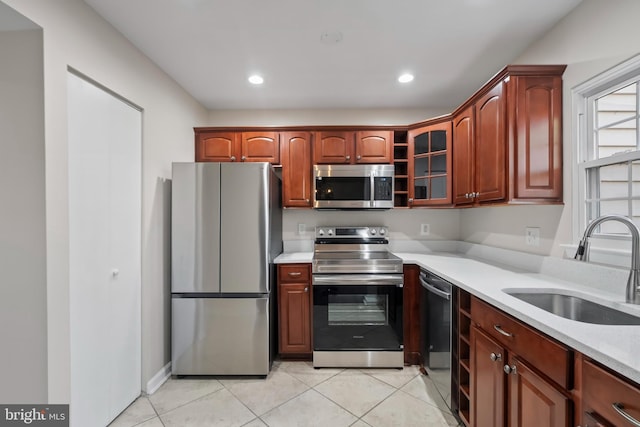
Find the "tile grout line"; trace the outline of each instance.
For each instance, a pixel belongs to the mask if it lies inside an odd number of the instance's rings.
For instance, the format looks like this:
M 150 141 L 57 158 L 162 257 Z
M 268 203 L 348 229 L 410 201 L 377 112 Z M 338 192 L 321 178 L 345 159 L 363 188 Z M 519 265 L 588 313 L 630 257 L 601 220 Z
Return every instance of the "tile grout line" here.
M 160 419 L 162 415 L 165 415 L 187 405 L 203 399 L 206 397 L 210 396 L 226 388 L 220 383 L 223 387 L 219 389 L 201 396 L 197 398 L 193 399 L 167 411 L 160 415 L 151 401 L 150 402 L 154 410 Z M 217 379 L 215 380 L 219 382 Z

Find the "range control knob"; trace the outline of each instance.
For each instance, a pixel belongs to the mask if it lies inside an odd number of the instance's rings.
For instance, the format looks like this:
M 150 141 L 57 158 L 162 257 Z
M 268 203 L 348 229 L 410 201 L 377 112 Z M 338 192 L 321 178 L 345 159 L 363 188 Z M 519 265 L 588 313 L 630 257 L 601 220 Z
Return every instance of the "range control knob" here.
M 386 234 L 386 230 L 383 228 L 381 228 L 379 232 L 380 235 L 383 236 Z
M 331 236 L 333 235 L 333 230 L 331 229 L 329 229 L 327 233 L 330 237 Z
M 317 233 L 319 237 L 320 236 L 324 236 L 325 233 L 323 229 L 319 229 Z
M 376 233 L 377 233 L 375 228 L 371 228 L 370 230 L 370 234 L 372 235 L 376 235 Z

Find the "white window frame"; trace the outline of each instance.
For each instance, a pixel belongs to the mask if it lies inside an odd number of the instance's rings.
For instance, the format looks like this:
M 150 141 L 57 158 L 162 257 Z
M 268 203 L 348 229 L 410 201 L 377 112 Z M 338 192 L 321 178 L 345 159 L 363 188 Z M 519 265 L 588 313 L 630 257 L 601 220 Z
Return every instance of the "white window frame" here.
M 640 151 L 627 152 L 600 159 L 590 160 L 589 132 L 593 132 L 593 117 L 589 117 L 589 104 L 594 98 L 612 91 L 616 87 L 623 87 L 625 83 L 631 80 L 640 78 L 640 54 L 614 67 L 573 88 L 572 92 L 572 145 L 576 161 L 573 164 L 573 180 L 572 199 L 574 224 L 573 239 L 576 244 L 581 239 L 587 225 L 586 202 L 587 191 L 586 172 L 588 167 L 610 164 L 614 160 L 618 162 L 640 159 Z M 609 252 L 614 258 L 618 255 L 624 255 L 628 253 L 628 243 L 629 237 L 606 235 L 606 240 L 612 243 L 605 245 L 611 248 Z M 616 240 L 625 242 L 616 244 Z M 626 265 L 625 260 L 620 263 Z

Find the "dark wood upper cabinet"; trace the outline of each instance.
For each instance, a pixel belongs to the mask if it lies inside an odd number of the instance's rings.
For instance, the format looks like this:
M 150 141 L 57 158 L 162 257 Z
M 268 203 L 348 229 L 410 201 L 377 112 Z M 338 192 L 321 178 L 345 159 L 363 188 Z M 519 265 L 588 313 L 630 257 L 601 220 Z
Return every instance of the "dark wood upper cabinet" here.
M 218 131 L 209 131 L 205 130 L 201 131 L 196 128 L 195 141 L 196 162 L 269 162 L 273 164 L 279 164 L 280 160 L 279 137 L 279 133 L 266 131 L 252 132 Z
M 516 178 L 511 196 L 511 200 L 548 199 L 562 201 L 562 81 L 560 76 L 544 77 L 523 76 L 515 78 L 514 83 L 516 110 L 515 122 L 516 126 L 513 151 L 515 159 L 513 167 Z
M 283 195 L 283 207 L 311 207 L 313 202 L 312 189 L 311 146 L 311 132 L 283 132 L 281 135 L 281 152 Z
M 451 121 L 428 125 L 410 130 L 408 134 L 409 145 L 408 154 L 409 159 L 408 170 L 408 186 L 409 206 L 446 205 L 451 205 L 452 169 L 451 128 Z
M 358 131 L 342 130 L 334 131 L 319 131 L 314 133 L 313 154 L 313 164 L 375 164 L 392 163 L 393 155 L 393 132 L 389 130 L 362 130 Z
M 313 164 L 347 164 L 351 163 L 354 156 L 354 132 L 350 131 L 320 131 L 314 133 L 313 150 Z
M 239 161 L 240 143 L 239 134 L 236 132 L 217 132 L 196 132 L 196 145 L 195 149 L 197 162 L 222 162 Z
M 268 162 L 274 164 L 280 164 L 279 132 L 262 132 L 242 132 L 241 137 L 241 149 L 240 160 L 248 162 Z
M 458 206 L 466 204 L 470 204 L 474 202 L 473 192 L 475 191 L 474 186 L 475 181 L 474 176 L 475 172 L 474 137 L 474 107 L 470 106 L 453 117 L 453 165 L 454 177 L 452 181 L 453 191 L 453 203 Z
M 394 198 L 396 207 L 471 207 L 483 204 L 527 204 L 562 203 L 562 76 L 566 65 L 509 65 L 498 73 L 450 115 L 443 116 L 407 126 L 327 126 L 311 127 L 293 126 L 274 128 L 247 127 L 243 128 L 196 128 L 195 161 L 263 161 L 282 165 L 284 207 L 309 207 L 313 205 L 312 184 L 312 165 L 317 164 L 373 164 L 395 163 L 396 183 Z
M 461 206 L 493 203 L 562 203 L 562 76 L 565 66 L 561 65 L 535 66 L 507 66 L 453 114 L 454 132 L 453 138 L 454 172 L 454 205 Z
M 503 93 L 503 83 L 498 83 L 494 88 L 480 98 L 475 104 L 475 122 L 476 128 L 475 139 L 475 197 L 479 202 L 492 201 L 504 201 L 506 197 L 506 167 L 507 163 L 506 150 L 507 145 L 506 134 L 506 120 L 504 107 L 505 101 Z
M 383 164 L 392 162 L 393 154 L 393 131 L 359 131 L 356 133 L 355 146 L 355 163 L 360 163 Z

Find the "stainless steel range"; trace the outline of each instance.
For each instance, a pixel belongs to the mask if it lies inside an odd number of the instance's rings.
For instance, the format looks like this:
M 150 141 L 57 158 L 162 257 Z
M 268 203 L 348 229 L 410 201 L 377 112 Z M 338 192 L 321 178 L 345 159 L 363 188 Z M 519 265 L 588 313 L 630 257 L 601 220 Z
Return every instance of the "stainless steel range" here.
M 313 367 L 404 367 L 403 343 L 403 271 L 402 260 L 388 251 L 388 228 L 379 226 L 363 227 L 317 227 L 312 268 L 313 300 Z

